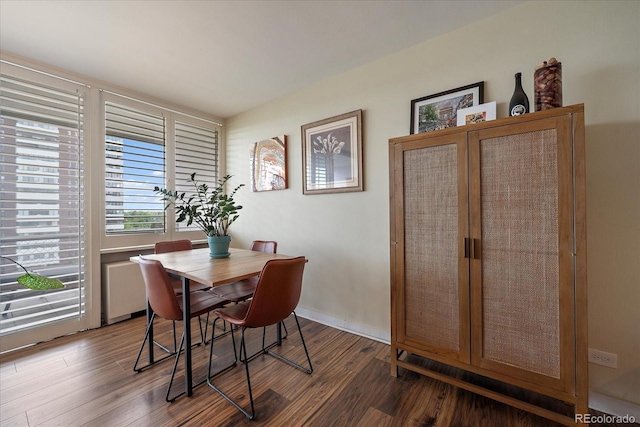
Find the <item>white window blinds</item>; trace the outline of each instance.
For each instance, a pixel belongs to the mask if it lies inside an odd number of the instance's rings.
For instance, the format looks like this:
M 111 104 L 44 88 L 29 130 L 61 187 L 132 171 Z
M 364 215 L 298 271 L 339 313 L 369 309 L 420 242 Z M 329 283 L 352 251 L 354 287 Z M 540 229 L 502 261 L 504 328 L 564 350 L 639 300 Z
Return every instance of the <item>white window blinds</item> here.
M 84 314 L 85 237 L 84 232 L 84 146 L 83 123 L 84 96 L 80 91 L 74 92 L 27 81 L 1 74 L 0 79 L 0 208 L 0 254 L 18 262 L 28 269 L 49 277 L 57 278 L 65 284 L 65 288 L 58 290 L 36 291 L 25 288 L 17 283 L 17 277 L 25 273 L 22 269 L 4 258 L 0 260 L 0 337 L 53 322 L 80 317 Z
M 218 130 L 200 127 L 189 123 L 175 121 L 175 175 L 176 191 L 191 193 L 195 190 L 193 184 L 188 181 L 192 173 L 196 172 L 196 178 L 199 182 L 214 186 L 218 177 Z M 176 231 L 197 230 L 196 226 L 186 227 L 186 223 L 176 223 Z

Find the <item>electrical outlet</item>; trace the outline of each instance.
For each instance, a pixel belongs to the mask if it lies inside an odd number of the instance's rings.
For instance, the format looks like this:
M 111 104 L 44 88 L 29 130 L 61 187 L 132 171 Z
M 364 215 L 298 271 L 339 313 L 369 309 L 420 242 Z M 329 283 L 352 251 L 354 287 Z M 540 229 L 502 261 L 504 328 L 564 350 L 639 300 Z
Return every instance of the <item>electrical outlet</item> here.
M 605 366 L 612 368 L 617 368 L 617 354 L 609 353 L 594 349 L 588 348 L 588 358 L 589 362 Z

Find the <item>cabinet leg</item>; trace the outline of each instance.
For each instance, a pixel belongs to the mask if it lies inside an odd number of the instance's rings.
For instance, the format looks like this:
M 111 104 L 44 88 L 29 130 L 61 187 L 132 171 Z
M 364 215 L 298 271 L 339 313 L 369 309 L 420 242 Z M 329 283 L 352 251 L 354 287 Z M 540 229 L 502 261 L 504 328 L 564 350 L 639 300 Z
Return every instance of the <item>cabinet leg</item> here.
M 397 378 L 398 376 L 398 367 L 397 363 L 398 357 L 398 352 L 396 346 L 392 344 L 391 347 L 391 355 L 390 360 L 391 372 L 391 376 Z
M 585 415 L 589 413 L 588 400 L 588 396 L 578 395 L 575 407 L 576 420 L 576 424 L 584 424 L 582 421 L 578 422 L 578 420 L 583 420 Z M 579 414 L 582 417 L 578 417 Z

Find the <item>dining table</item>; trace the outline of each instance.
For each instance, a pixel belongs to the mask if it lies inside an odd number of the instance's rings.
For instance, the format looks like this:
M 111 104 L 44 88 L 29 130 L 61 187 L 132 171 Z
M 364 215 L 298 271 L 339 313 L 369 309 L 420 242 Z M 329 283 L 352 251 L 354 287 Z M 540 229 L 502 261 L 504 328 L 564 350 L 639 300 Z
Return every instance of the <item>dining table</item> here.
M 214 287 L 259 275 L 267 262 L 271 260 L 294 258 L 287 255 L 232 248 L 229 249 L 230 256 L 226 258 L 211 258 L 208 247 L 195 249 L 157 254 L 150 254 L 131 257 L 130 261 L 137 262 L 140 257 L 160 261 L 165 269 L 169 274 L 180 278 L 182 282 L 183 314 L 183 325 L 185 337 L 184 356 L 184 370 L 185 392 L 187 396 L 191 396 L 193 392 L 192 373 L 192 353 L 190 310 L 190 281 L 196 282 Z M 154 364 L 152 331 L 151 329 L 148 346 L 149 363 Z

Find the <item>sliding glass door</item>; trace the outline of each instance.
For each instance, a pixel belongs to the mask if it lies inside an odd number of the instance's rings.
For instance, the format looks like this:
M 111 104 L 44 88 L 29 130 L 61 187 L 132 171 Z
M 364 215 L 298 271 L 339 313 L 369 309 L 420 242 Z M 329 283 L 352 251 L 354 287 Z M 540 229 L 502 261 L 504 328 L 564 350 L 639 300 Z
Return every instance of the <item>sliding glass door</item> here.
M 85 130 L 84 109 L 85 87 L 70 82 L 20 70 L 14 73 L 4 73 L 12 67 L 3 65 L 0 82 L 0 233 L 0 350 L 4 351 L 18 346 L 49 339 L 85 328 L 85 169 L 84 148 Z M 21 268 L 58 279 L 66 286 L 62 289 L 41 291 L 28 289 L 18 284 L 17 279 L 25 271 Z

